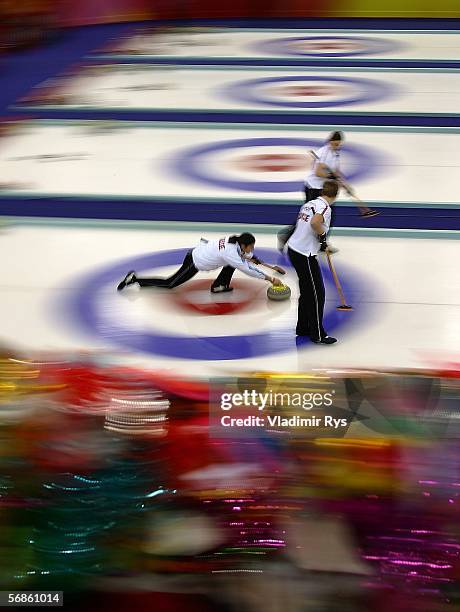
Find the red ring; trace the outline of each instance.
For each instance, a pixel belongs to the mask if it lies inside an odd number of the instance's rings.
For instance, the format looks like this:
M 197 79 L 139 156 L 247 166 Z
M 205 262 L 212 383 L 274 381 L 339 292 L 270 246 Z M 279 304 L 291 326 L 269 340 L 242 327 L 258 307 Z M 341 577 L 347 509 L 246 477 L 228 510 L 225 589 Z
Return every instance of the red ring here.
M 192 281 L 176 289 L 172 293 L 172 298 L 176 305 L 182 309 L 189 312 L 195 312 L 207 315 L 222 315 L 240 312 L 249 306 L 258 292 L 257 287 L 255 282 L 240 280 L 232 281 L 233 293 L 211 294 L 210 289 L 213 280 L 200 279 L 200 280 Z M 198 290 L 205 290 L 209 291 L 209 302 L 199 303 L 193 301 L 193 293 Z M 242 290 L 246 298 L 238 301 L 233 300 L 233 296 L 237 295 Z

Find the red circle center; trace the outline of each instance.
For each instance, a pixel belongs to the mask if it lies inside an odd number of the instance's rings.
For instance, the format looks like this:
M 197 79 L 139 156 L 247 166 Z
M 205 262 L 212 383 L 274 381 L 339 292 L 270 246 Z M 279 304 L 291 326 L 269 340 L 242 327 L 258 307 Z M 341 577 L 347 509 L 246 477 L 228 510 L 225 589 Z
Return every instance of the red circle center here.
M 306 42 L 302 42 L 298 44 L 298 47 L 306 51 L 328 51 L 333 52 L 348 51 L 352 51 L 356 50 L 360 48 L 356 43 L 349 41 L 325 42 L 317 41 L 308 41 Z
M 240 170 L 262 172 L 288 172 L 304 170 L 306 166 L 306 156 L 299 154 L 287 154 L 276 153 L 272 154 L 258 154 L 241 156 L 233 162 Z
M 274 93 L 278 93 L 280 95 L 296 97 L 312 97 L 337 95 L 339 90 L 337 87 L 324 85 L 290 85 L 277 88 Z
M 253 300 L 257 292 L 258 287 L 256 282 L 240 280 L 232 281 L 233 292 L 225 293 L 218 293 L 214 294 L 209 291 L 213 280 L 202 279 L 187 283 L 171 292 L 171 296 L 176 305 L 188 312 L 193 312 L 208 315 L 222 315 L 240 312 L 249 306 Z

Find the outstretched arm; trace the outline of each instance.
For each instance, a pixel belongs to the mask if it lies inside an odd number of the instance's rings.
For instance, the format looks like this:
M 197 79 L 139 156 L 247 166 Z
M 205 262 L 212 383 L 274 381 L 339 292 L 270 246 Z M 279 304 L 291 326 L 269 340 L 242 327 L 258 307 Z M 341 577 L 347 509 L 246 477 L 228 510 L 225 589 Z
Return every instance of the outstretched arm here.
M 224 258 L 227 264 L 239 270 L 245 274 L 254 278 L 259 278 L 259 279 L 268 281 L 275 285 L 282 284 L 277 278 L 266 275 L 266 274 L 252 265 L 246 260 L 242 260 L 240 256 L 236 253 L 228 252 L 224 254 Z

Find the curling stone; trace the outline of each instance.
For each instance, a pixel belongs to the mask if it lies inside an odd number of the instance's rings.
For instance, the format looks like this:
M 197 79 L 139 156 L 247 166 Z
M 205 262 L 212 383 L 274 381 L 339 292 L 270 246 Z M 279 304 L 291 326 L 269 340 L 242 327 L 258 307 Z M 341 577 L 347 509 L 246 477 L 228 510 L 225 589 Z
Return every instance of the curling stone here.
M 290 288 L 286 285 L 278 286 L 270 285 L 267 290 L 267 296 L 269 300 L 277 301 L 281 301 L 290 299 L 291 293 Z

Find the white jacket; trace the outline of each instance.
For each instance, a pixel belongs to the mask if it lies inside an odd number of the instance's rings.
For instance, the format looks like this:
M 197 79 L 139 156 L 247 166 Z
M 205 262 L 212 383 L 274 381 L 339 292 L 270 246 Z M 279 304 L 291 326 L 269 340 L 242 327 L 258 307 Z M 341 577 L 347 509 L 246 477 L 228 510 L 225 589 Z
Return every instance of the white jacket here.
M 229 265 L 254 278 L 265 279 L 266 275 L 248 262 L 238 243 L 228 243 L 229 236 L 216 240 L 207 241 L 202 239 L 197 247 L 193 248 L 192 255 L 193 261 L 196 268 L 201 271 L 207 271 L 214 270 Z

